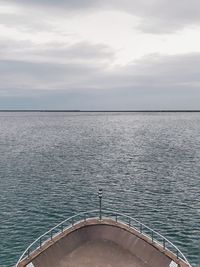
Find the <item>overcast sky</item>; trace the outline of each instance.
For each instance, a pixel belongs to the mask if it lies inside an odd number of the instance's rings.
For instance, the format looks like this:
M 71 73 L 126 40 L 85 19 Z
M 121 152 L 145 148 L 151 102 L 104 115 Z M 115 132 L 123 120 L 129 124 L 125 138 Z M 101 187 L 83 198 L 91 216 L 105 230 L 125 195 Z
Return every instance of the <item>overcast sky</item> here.
M 172 109 L 200 109 L 200 0 L 194 0 L 72 0 L 0 0 L 0 109 L 73 109 L 94 110 L 105 109 L 109 110 Z

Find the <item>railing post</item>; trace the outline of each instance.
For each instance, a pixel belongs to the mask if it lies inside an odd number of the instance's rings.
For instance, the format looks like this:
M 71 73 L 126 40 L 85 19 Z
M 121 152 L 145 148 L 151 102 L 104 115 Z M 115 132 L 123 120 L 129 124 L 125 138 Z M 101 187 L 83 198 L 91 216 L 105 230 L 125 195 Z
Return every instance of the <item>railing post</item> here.
M 117 224 L 118 221 L 118 215 L 116 213 L 115 220 Z
M 164 238 L 163 241 L 163 247 L 165 251 L 166 246 L 166 242 Z
M 140 233 L 142 234 L 143 229 L 141 228 L 143 228 L 141 223 L 140 225 Z
M 177 251 L 176 255 L 177 253 L 177 259 L 179 259 L 179 251 L 177 249 L 176 253 Z
M 42 239 L 40 237 L 40 249 L 42 246 Z
M 102 189 L 99 189 L 98 195 L 99 197 L 99 219 L 101 222 L 102 218 Z
M 30 247 L 27 252 L 27 256 L 29 259 L 30 255 Z
M 154 234 L 152 230 L 151 234 L 152 240 L 152 244 L 154 241 Z
M 63 234 L 64 229 L 63 224 L 61 224 L 61 231 Z
M 50 233 L 51 235 L 51 242 L 53 238 L 53 236 L 52 229 Z

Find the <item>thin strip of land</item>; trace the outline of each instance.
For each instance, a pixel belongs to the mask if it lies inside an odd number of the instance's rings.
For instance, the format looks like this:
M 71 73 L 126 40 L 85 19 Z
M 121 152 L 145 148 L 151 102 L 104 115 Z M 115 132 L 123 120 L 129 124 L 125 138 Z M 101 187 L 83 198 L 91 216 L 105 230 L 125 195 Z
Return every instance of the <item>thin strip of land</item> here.
M 132 112 L 138 113 L 139 112 L 143 113 L 152 112 L 185 112 L 200 112 L 200 110 L 55 110 L 51 109 L 37 110 L 23 110 L 9 109 L 7 110 L 0 110 L 0 112 L 95 112 L 93 113 L 98 112 L 117 112 L 123 113 Z

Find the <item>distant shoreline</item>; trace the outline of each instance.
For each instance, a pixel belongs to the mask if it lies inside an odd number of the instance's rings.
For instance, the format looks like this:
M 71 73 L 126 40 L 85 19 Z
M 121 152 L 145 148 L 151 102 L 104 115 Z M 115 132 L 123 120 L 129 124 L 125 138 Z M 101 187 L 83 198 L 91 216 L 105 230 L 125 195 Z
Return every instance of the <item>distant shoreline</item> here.
M 70 113 L 75 112 L 83 113 L 87 112 L 94 113 L 101 113 L 105 112 L 112 113 L 129 113 L 127 112 L 134 113 L 148 113 L 152 112 L 153 113 L 175 113 L 180 112 L 178 113 L 185 112 L 200 112 L 200 110 L 0 110 L 0 112 L 66 112 Z

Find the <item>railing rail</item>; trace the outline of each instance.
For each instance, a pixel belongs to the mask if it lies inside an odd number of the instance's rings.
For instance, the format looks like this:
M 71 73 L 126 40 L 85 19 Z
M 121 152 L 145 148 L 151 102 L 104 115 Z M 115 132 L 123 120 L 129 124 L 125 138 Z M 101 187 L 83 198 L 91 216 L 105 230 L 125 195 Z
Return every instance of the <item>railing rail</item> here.
M 41 248 L 46 241 L 51 240 L 57 235 L 73 225 L 82 221 L 86 221 L 87 219 L 96 218 L 98 217 L 103 220 L 105 218 L 111 218 L 118 222 L 122 223 L 135 230 L 147 237 L 150 238 L 152 243 L 159 244 L 163 249 L 171 252 L 176 255 L 177 259 L 180 259 L 186 263 L 191 267 L 188 261 L 182 252 L 170 241 L 162 235 L 157 232 L 146 225 L 142 223 L 138 220 L 128 215 L 118 212 L 111 210 L 101 210 L 101 214 L 99 214 L 99 210 L 92 210 L 90 211 L 82 212 L 72 216 L 66 219 L 40 236 L 32 243 L 28 246 L 19 259 L 15 267 L 18 267 L 19 263 L 23 260 L 30 257 L 31 252 L 37 249 Z

